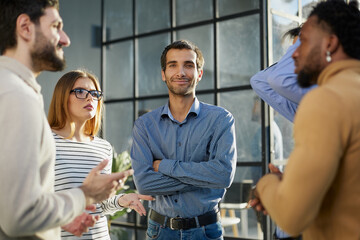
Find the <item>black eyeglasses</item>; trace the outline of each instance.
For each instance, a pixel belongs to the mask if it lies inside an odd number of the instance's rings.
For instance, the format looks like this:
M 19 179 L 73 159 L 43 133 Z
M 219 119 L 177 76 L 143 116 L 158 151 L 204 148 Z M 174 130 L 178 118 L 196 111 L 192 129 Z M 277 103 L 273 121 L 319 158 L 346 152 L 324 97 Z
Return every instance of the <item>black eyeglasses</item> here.
M 74 92 L 76 97 L 79 99 L 86 99 L 88 96 L 89 93 L 91 95 L 93 99 L 98 101 L 102 99 L 103 93 L 101 91 L 95 90 L 90 90 L 90 91 L 85 89 L 79 88 L 78 88 L 71 90 L 70 93 Z

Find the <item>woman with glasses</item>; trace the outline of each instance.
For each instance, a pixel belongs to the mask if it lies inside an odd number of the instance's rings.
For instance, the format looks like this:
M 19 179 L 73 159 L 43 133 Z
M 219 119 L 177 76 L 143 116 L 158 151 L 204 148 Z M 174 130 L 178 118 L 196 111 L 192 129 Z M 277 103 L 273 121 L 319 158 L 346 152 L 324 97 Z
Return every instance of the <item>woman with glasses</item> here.
M 96 136 L 101 126 L 101 119 L 103 104 L 102 98 L 103 94 L 100 90 L 99 84 L 95 76 L 83 70 L 76 70 L 67 73 L 61 77 L 55 87 L 52 100 L 49 109 L 48 120 L 54 136 L 56 144 L 55 187 L 55 191 L 59 191 L 80 186 L 91 169 L 98 165 L 103 159 L 110 159 L 108 166 L 103 171 L 106 175 L 111 173 L 112 146 L 107 141 Z M 83 234 L 82 239 L 110 239 L 108 231 L 107 218 L 103 215 L 114 213 L 125 208 L 130 208 L 135 210 L 141 215 L 146 215 L 146 212 L 139 199 L 148 200 L 153 200 L 152 196 L 148 196 L 132 193 L 131 194 L 119 195 L 114 196 L 96 205 L 96 209 L 92 215 L 85 213 L 79 216 L 71 223 L 63 227 L 62 234 L 62 239 L 79 239 L 72 234 L 79 236 L 85 231 L 89 230 L 89 232 Z

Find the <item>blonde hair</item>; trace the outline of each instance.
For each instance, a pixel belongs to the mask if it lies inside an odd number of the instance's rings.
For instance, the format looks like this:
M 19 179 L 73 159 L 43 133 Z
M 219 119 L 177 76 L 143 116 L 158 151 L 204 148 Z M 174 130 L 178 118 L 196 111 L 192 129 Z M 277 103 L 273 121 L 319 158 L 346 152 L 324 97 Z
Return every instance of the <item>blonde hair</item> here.
M 70 93 L 77 79 L 82 78 L 89 78 L 94 83 L 96 90 L 100 91 L 100 86 L 96 77 L 92 74 L 84 70 L 73 70 L 63 75 L 58 81 L 55 87 L 52 99 L 49 107 L 48 120 L 51 128 L 57 130 L 64 128 L 67 121 L 71 122 L 70 123 L 71 133 L 67 138 L 73 137 L 75 130 L 75 125 L 70 116 L 68 109 L 68 101 Z M 95 136 L 100 129 L 101 125 L 102 114 L 103 108 L 103 101 L 99 99 L 98 103 L 95 116 L 91 119 L 87 120 L 85 124 L 84 133 L 90 136 Z

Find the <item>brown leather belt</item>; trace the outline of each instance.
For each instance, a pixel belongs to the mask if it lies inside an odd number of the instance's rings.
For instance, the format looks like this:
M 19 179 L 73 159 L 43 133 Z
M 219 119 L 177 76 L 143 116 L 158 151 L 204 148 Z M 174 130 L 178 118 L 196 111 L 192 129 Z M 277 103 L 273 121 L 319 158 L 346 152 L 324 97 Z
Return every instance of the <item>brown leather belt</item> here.
M 182 218 L 178 217 L 172 218 L 168 217 L 166 222 L 166 226 L 173 230 L 185 230 L 198 227 L 197 226 L 196 221 L 196 218 Z M 214 210 L 206 213 L 197 217 L 200 226 L 204 226 L 215 223 L 220 220 L 220 213 Z M 160 224 L 164 224 L 164 223 L 166 216 L 164 216 L 151 209 L 149 216 L 150 219 Z

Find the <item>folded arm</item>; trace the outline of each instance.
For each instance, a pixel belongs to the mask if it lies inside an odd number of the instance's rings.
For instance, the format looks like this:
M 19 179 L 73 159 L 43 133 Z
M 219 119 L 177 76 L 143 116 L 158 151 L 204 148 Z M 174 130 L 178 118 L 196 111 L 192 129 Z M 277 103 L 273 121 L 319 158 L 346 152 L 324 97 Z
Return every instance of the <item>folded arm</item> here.
M 191 184 L 187 184 L 183 183 L 177 179 L 170 177 L 158 172 L 155 172 L 153 168 L 153 156 L 150 148 L 148 144 L 148 137 L 144 129 L 145 129 L 141 121 L 136 121 L 134 125 L 133 134 L 133 142 L 131 150 L 132 167 L 134 170 L 134 179 L 137 189 L 141 194 L 152 195 L 152 196 L 159 195 L 169 195 L 174 194 L 178 192 L 186 192 L 195 189 Z
M 209 150 L 210 154 L 208 161 L 190 161 L 186 162 L 177 160 L 167 159 L 162 159 L 158 169 L 160 173 L 178 180 L 186 184 L 190 184 L 197 187 L 204 188 L 217 188 L 221 189 L 229 187 L 232 181 L 234 176 L 237 157 L 236 152 L 236 144 L 235 135 L 234 118 L 229 112 L 227 116 L 222 116 L 216 125 L 216 129 L 212 137 Z

